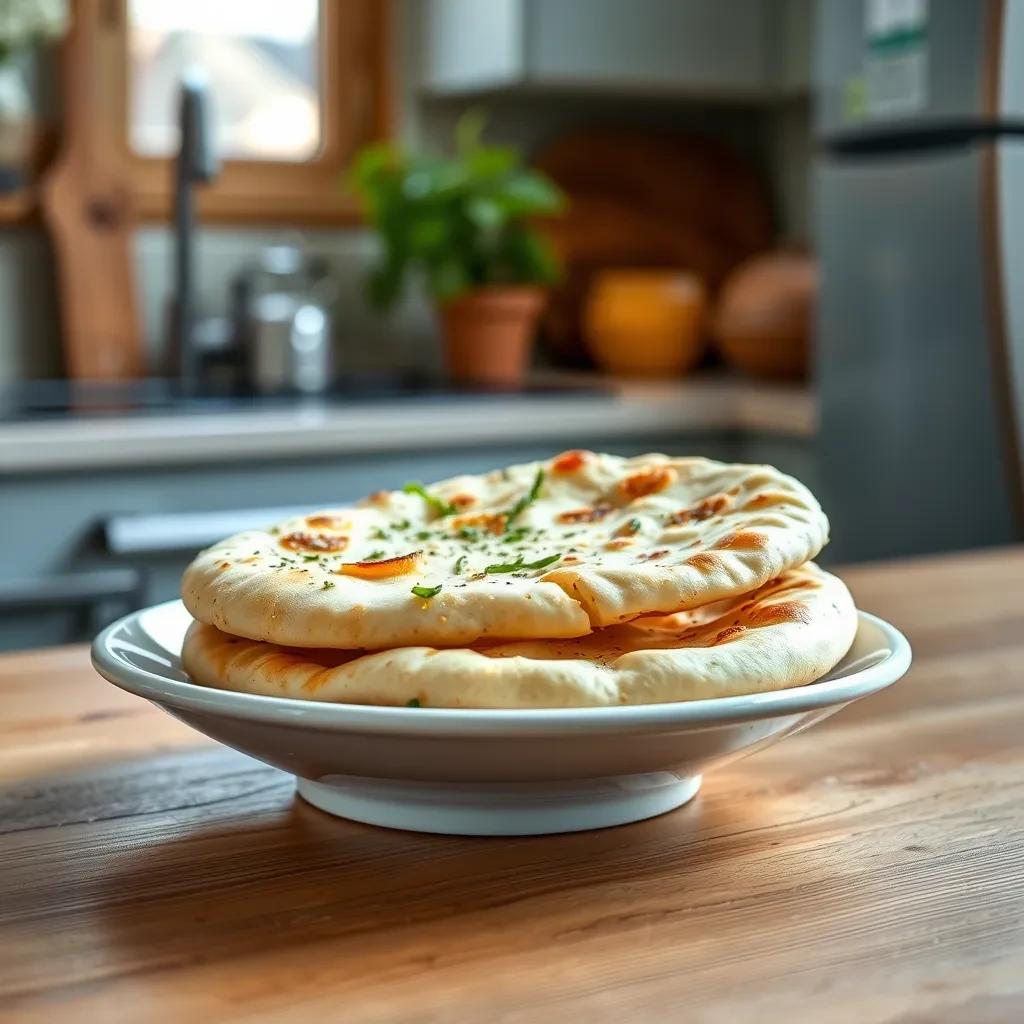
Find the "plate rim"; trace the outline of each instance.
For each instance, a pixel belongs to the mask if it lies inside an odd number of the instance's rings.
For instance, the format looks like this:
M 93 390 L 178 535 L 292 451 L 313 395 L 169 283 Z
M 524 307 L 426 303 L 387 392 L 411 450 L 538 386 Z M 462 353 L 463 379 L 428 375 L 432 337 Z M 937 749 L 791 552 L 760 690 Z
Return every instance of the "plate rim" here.
M 880 617 L 858 609 L 858 632 L 866 623 L 882 633 L 889 653 L 879 661 L 842 678 L 759 693 L 654 704 L 573 708 L 527 709 L 414 708 L 313 701 L 217 689 L 175 679 L 131 664 L 113 651 L 111 642 L 145 613 L 183 603 L 172 599 L 131 612 L 107 626 L 95 638 L 91 647 L 91 664 L 104 679 L 129 693 L 169 707 L 260 722 L 288 723 L 330 731 L 457 736 L 471 735 L 550 734 L 581 732 L 619 732 L 708 728 L 830 708 L 876 692 L 902 679 L 912 663 L 911 646 L 902 632 Z

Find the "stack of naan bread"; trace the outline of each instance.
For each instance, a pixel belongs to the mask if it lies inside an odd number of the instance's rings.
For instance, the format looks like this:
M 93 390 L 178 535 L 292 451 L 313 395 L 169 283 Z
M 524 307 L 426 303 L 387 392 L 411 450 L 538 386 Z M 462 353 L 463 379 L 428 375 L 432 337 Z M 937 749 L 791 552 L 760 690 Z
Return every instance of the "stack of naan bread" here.
M 198 684 L 259 694 L 324 701 L 413 707 L 542 708 L 644 704 L 736 695 L 808 684 L 828 672 L 850 648 L 856 628 L 855 607 L 844 584 L 810 562 L 827 541 L 829 523 L 805 486 L 772 468 L 657 455 L 629 458 L 572 450 L 547 461 L 374 494 L 354 506 L 324 511 L 232 537 L 201 553 L 184 574 L 182 598 L 195 620 L 184 643 L 183 666 Z

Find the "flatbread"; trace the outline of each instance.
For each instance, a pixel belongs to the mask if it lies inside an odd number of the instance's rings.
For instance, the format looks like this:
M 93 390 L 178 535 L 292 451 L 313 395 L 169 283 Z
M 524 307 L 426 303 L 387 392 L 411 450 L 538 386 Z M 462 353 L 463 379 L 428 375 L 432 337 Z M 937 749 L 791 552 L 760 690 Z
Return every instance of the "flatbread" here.
M 840 580 L 811 564 L 787 571 L 754 593 L 670 616 L 640 618 L 578 639 L 525 641 L 458 649 L 409 647 L 369 654 L 347 651 L 301 650 L 234 637 L 197 622 L 188 630 L 182 655 L 184 667 L 194 681 L 202 685 L 271 696 L 360 704 L 462 708 L 540 708 L 629 705 L 684 701 L 746 694 L 809 684 L 830 670 L 850 648 L 856 628 L 856 613 L 849 592 Z
M 244 532 L 201 553 L 184 574 L 182 596 L 194 618 L 234 635 L 300 647 L 380 649 L 421 644 L 448 646 L 495 638 L 568 638 L 645 614 L 691 608 L 748 591 L 815 556 L 827 540 L 828 522 L 808 489 L 771 467 L 724 464 L 699 458 L 673 458 L 655 454 L 633 458 L 574 451 L 546 461 L 519 465 L 484 475 L 456 477 L 417 493 L 381 491 L 356 507 L 330 510 L 290 520 L 268 530 Z

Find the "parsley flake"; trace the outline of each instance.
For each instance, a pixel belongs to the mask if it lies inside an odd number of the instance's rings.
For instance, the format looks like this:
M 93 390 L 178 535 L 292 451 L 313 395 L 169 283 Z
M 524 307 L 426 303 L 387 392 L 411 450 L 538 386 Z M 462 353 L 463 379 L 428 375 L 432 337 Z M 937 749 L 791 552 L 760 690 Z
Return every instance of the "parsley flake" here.
M 335 583 L 332 581 L 324 581 L 321 588 L 323 590 L 327 590 L 331 589 L 335 587 Z
M 407 701 L 405 706 L 411 708 L 417 708 L 421 707 L 421 701 L 417 698 L 413 698 Z
M 467 559 L 467 555 L 461 555 L 455 562 L 453 570 L 455 574 L 461 574 Z
M 552 564 L 561 558 L 560 554 L 556 553 L 531 562 L 526 562 L 521 554 L 512 562 L 489 564 L 485 569 L 485 573 L 493 574 L 500 573 L 514 573 L 524 569 L 529 570 L 541 569 Z
M 506 514 L 506 522 L 511 522 L 516 518 L 538 498 L 544 479 L 544 470 L 538 469 L 529 492 L 517 501 Z
M 419 495 L 439 517 L 447 516 L 457 511 L 455 506 L 429 493 L 421 482 L 415 481 L 409 481 L 403 487 L 403 493 Z
M 439 584 L 433 587 L 422 586 L 418 585 L 411 588 L 411 593 L 414 595 L 424 599 L 430 599 L 437 595 L 442 589 L 443 584 Z
M 385 553 L 384 549 L 376 549 L 370 552 L 367 556 L 367 561 L 373 561 L 381 559 L 384 557 Z

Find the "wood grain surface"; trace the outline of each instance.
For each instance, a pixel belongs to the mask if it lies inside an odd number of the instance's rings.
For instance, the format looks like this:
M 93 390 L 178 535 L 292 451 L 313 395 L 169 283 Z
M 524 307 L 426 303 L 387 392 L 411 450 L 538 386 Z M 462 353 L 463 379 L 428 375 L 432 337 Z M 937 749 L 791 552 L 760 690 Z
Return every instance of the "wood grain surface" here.
M 0 658 L 0 1021 L 176 1021 L 517 1022 L 709 1021 L 991 1022 L 1024 1020 L 1024 550 L 856 568 L 846 573 L 860 604 L 904 627 L 915 649 L 915 666 L 901 685 L 843 711 L 827 723 L 711 775 L 694 803 L 658 819 L 616 829 L 544 839 L 458 839 L 393 832 L 336 820 L 294 800 L 290 778 L 199 737 L 152 707 L 107 685 L 92 672 L 82 647 Z

